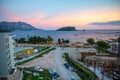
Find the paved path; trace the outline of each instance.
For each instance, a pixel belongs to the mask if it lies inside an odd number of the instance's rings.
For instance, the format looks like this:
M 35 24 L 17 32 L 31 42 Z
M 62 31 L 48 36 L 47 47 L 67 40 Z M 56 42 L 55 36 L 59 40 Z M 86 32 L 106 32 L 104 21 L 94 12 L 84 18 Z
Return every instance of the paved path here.
M 67 62 L 63 59 L 65 58 L 62 58 L 62 56 L 64 52 L 65 52 L 70 50 L 66 49 L 62 50 L 61 48 L 56 48 L 58 49 L 54 50 L 47 54 L 43 55 L 43 57 L 41 57 L 29 62 L 22 65 L 24 67 L 31 67 L 37 65 L 41 66 L 42 67 L 47 68 L 51 67 L 56 70 L 59 75 L 60 75 L 60 79 L 63 80 L 71 80 L 72 75 L 75 79 L 76 80 L 80 80 L 80 79 L 75 72 L 71 72 L 71 70 L 70 69 L 66 69 L 64 65 L 63 64 Z

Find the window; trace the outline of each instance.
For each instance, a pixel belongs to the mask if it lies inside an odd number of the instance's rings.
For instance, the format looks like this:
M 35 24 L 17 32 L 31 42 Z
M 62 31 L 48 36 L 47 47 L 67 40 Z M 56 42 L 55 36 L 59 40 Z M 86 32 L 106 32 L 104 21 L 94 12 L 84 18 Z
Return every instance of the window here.
M 6 37 L 5 42 L 5 43 L 9 43 L 7 42 L 9 41 Z
M 8 56 L 10 52 L 8 51 L 10 50 L 7 50 L 7 54 Z
M 7 57 L 7 61 L 9 61 L 9 57 Z
M 9 44 L 6 44 L 6 49 L 10 48 L 9 47 Z

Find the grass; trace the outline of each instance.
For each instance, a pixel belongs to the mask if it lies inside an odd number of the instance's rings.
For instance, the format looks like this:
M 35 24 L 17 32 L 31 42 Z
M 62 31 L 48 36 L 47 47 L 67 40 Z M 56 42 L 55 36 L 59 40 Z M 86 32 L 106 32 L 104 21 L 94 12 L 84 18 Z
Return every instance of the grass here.
M 43 56 L 43 54 L 46 54 L 55 49 L 56 48 L 51 48 L 53 49 L 50 49 L 46 51 L 45 52 L 40 54 L 41 55 L 39 55 L 34 58 L 38 58 Z
M 21 65 L 27 62 L 31 61 L 35 59 L 43 56 L 43 54 L 46 54 L 51 51 L 55 49 L 56 48 L 52 48 L 48 50 L 32 58 L 22 62 L 16 63 L 16 65 Z
M 97 49 L 98 53 L 102 53 L 100 52 L 105 53 L 107 52 L 104 48 L 98 47 L 94 47 Z
M 95 47 L 97 51 L 97 55 L 109 55 L 109 52 L 105 49 L 101 47 Z
M 98 77 L 94 74 L 96 73 L 94 73 L 88 69 L 86 68 L 82 65 L 77 62 L 76 62 L 70 58 L 68 54 L 65 54 L 65 57 L 67 61 L 70 65 L 76 69 L 76 72 L 81 79 L 84 80 L 98 80 L 96 78 Z
M 31 68 L 27 68 L 23 70 L 24 71 L 23 75 L 23 79 L 21 80 L 39 80 L 41 79 L 39 78 L 44 78 L 40 80 L 53 80 L 52 79 L 51 75 L 48 70 L 44 69 L 44 71 L 40 72 L 35 72 L 39 74 L 40 75 L 35 76 L 32 74 L 33 73 L 32 71 L 31 70 Z M 24 70 L 31 71 L 31 73 L 26 73 Z
M 41 48 L 40 52 L 41 51 L 45 50 L 51 47 L 39 47 Z

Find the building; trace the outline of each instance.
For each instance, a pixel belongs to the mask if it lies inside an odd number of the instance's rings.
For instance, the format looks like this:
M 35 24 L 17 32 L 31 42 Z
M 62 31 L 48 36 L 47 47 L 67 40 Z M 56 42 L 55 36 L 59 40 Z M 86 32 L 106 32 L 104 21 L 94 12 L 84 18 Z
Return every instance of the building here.
M 12 38 L 13 38 L 13 36 L 6 33 L 0 33 L 0 80 L 8 80 L 8 79 L 4 77 L 10 75 L 13 73 L 14 73 L 15 69 L 14 52 L 13 48 L 14 48 L 13 44 L 14 42 Z M 3 77 L 5 78 L 2 78 Z
M 119 49 L 119 43 L 117 42 L 112 43 L 110 44 L 110 48 L 109 51 L 113 53 L 117 53 L 116 54 L 120 53 L 119 51 L 120 47 Z
M 82 42 L 75 42 L 75 44 L 73 45 L 78 46 L 84 46 L 84 43 Z
M 118 53 L 120 53 L 120 37 L 119 35 L 118 42 Z
M 108 50 L 110 52 L 115 54 L 116 56 L 116 54 L 119 55 L 120 55 L 120 35 L 117 40 L 116 38 L 116 41 L 109 43 L 110 47 Z
M 96 52 L 81 52 L 80 54 L 82 59 L 83 58 L 90 56 L 95 56 L 96 54 Z

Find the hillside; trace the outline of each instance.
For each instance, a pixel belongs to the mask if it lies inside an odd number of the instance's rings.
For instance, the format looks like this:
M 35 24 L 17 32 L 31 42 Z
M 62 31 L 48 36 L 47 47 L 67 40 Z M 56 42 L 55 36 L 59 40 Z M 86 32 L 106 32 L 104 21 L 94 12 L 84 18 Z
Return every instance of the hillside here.
M 63 27 L 57 30 L 58 31 L 76 31 L 75 27 L 73 26 L 65 26 L 67 27 Z
M 24 22 L 0 22 L 0 30 L 35 30 L 37 29 L 33 26 Z

